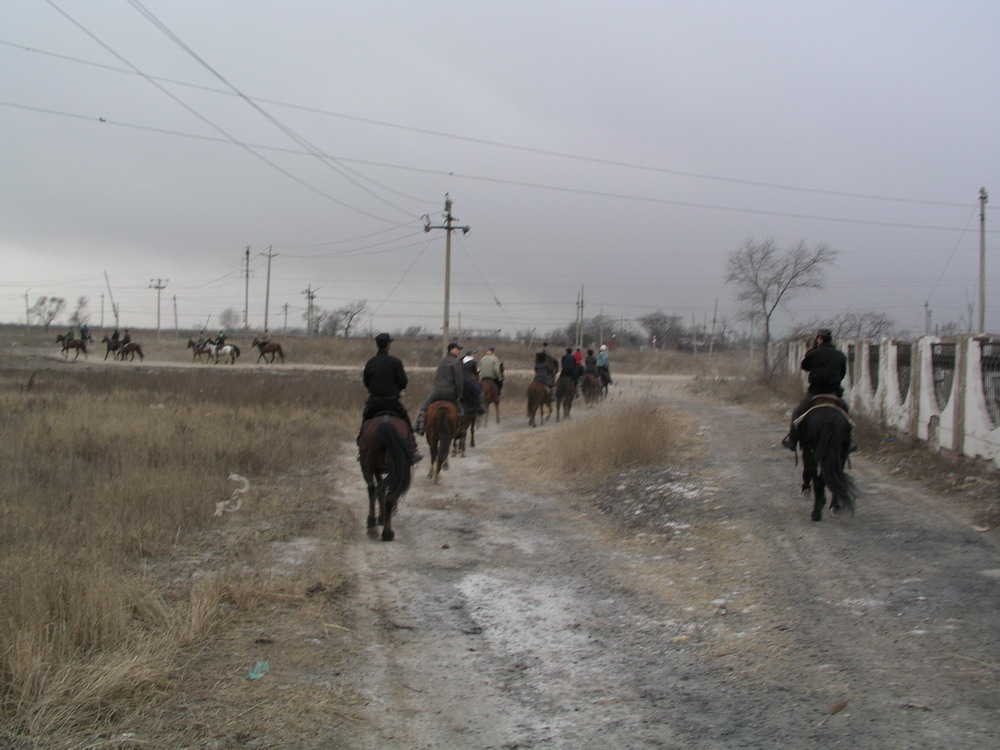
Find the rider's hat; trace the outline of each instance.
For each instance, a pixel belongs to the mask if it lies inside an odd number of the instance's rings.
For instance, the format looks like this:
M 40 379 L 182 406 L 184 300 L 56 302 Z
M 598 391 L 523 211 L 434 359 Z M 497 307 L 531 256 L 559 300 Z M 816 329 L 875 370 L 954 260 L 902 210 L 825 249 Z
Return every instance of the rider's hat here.
M 391 343 L 393 340 L 389 333 L 383 332 L 378 334 L 375 338 L 376 343 L 380 345 Z
M 456 342 L 452 342 L 448 344 L 447 349 L 448 351 L 455 350 L 461 350 L 464 348 L 461 346 Z
M 600 347 L 601 352 L 602 351 L 606 351 L 607 350 L 607 346 L 604 344 L 603 343 Z
M 487 352 L 493 352 L 495 351 L 495 347 L 491 346 L 490 345 L 487 349 Z

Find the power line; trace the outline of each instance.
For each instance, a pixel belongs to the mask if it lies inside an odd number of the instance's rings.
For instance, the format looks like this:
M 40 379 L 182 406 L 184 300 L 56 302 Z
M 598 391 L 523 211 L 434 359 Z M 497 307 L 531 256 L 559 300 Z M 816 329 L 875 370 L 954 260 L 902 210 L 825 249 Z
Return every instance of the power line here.
M 556 151 L 400 124 L 336 112 L 329 110 L 260 97 L 253 97 L 254 101 L 375 126 L 534 154 L 641 171 L 748 186 L 841 197 L 944 207 L 964 208 L 967 204 L 961 203 L 887 196 L 790 185 L 707 174 Z M 30 52 L 125 74 L 135 74 L 137 72 L 11 42 L 0 39 L 0 44 Z M 165 77 L 144 76 L 149 78 L 177 85 L 229 96 L 245 96 L 240 94 L 216 88 Z
M 45 2 L 116 58 L 127 65 L 165 95 L 217 132 L 221 134 L 231 143 L 238 146 L 255 158 L 261 161 L 307 189 L 341 206 L 373 219 L 388 223 L 393 223 L 385 218 L 368 212 L 351 205 L 314 186 L 258 153 L 252 148 L 216 124 L 161 85 L 130 62 L 51 0 L 45 0 Z

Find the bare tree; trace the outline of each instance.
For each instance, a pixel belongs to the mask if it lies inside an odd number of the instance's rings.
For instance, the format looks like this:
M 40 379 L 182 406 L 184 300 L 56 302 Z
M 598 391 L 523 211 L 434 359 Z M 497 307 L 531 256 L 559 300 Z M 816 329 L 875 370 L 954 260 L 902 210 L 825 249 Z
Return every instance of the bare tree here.
M 66 298 L 41 296 L 36 301 L 33 306 L 29 309 L 28 314 L 33 316 L 41 322 L 47 334 L 50 327 L 53 322 L 62 312 L 66 304 Z
M 677 315 L 669 315 L 659 310 L 636 319 L 648 333 L 650 337 L 656 339 L 657 346 L 663 348 L 670 348 L 682 337 L 686 334 L 681 317 Z
M 76 309 L 70 318 L 70 322 L 77 327 L 81 326 L 87 323 L 89 319 L 89 314 L 86 309 L 88 305 L 88 298 L 85 296 L 80 296 L 77 301 Z
M 355 300 L 350 303 L 337 310 L 336 313 L 340 318 L 340 322 L 343 330 L 343 334 L 345 338 L 349 337 L 352 328 L 359 316 L 368 311 L 367 300 Z
M 798 291 L 809 288 L 822 288 L 822 270 L 835 259 L 837 252 L 821 244 L 810 250 L 802 240 L 795 248 L 783 253 L 778 250 L 772 238 L 758 244 L 749 238 L 741 248 L 728 257 L 726 282 L 736 284 L 738 291 L 737 298 L 758 315 L 763 322 L 763 370 L 765 378 L 771 375 L 769 352 L 771 317 L 780 304 Z
M 812 339 L 819 328 L 828 328 L 832 333 L 834 340 L 846 338 L 877 339 L 890 334 L 895 326 L 895 321 L 884 313 L 873 311 L 865 311 L 857 312 L 847 310 L 832 319 L 826 319 L 815 317 L 792 328 L 788 335 L 789 338 L 800 338 L 808 341 Z
M 219 317 L 220 324 L 223 329 L 233 329 L 238 328 L 242 317 L 236 309 L 230 307 L 223 310 Z

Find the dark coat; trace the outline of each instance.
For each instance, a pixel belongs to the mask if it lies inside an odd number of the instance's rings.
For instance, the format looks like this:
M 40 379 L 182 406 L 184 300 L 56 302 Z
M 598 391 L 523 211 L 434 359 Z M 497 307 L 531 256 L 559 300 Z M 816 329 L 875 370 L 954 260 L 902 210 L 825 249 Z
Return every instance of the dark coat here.
M 363 383 L 369 393 L 370 398 L 376 400 L 398 400 L 409 382 L 401 361 L 383 349 L 367 361 L 363 373 Z
M 843 394 L 841 383 L 847 372 L 847 360 L 845 355 L 831 344 L 824 342 L 809 350 L 801 362 L 801 369 L 808 372 L 809 392 L 816 394 Z
M 462 397 L 464 374 L 461 359 L 447 353 L 439 364 L 435 374 L 433 393 L 437 395 L 453 398 L 457 403 Z
M 574 355 L 570 353 L 564 355 L 561 360 L 561 373 L 560 377 L 565 377 L 576 378 L 578 373 L 578 365 Z

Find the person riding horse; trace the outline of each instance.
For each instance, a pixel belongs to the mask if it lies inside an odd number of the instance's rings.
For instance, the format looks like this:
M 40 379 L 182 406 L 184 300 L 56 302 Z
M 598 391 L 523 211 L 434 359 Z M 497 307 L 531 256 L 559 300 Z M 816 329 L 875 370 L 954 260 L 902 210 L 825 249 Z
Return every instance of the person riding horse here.
M 504 365 L 495 352 L 495 347 L 491 346 L 487 348 L 487 352 L 482 358 L 479 363 L 480 369 L 480 381 L 487 380 L 491 380 L 496 387 L 498 394 L 502 392 L 504 372 Z
M 437 367 L 432 391 L 419 410 L 415 431 L 418 435 L 423 435 L 427 410 L 431 403 L 441 400 L 446 400 L 455 404 L 458 409 L 460 417 L 464 416 L 462 404 L 462 397 L 464 381 L 463 369 L 460 354 L 463 348 L 456 342 L 450 342 L 447 347 L 447 352 Z
M 480 384 L 479 369 L 475 358 L 476 350 L 466 354 L 462 359 L 463 377 L 463 391 L 465 402 L 470 405 L 475 402 L 478 415 L 485 414 L 485 402 L 482 388 Z M 471 395 L 475 393 L 475 398 Z
M 393 340 L 388 333 L 380 333 L 375 338 L 377 353 L 367 361 L 363 371 L 363 383 L 369 394 L 362 416 L 362 428 L 366 421 L 382 413 L 390 413 L 405 421 L 409 429 L 409 445 L 411 456 L 411 463 L 415 464 L 423 458 L 418 452 L 411 421 L 399 397 L 409 382 L 401 360 L 389 354 L 390 346 Z M 357 438 L 360 445 L 361 430 Z
M 832 332 L 828 329 L 820 329 L 814 338 L 813 345 L 801 362 L 801 369 L 808 372 L 808 388 L 802 400 L 792 411 L 789 432 L 781 441 L 781 445 L 793 451 L 797 449 L 798 437 L 796 427 L 796 423 L 811 407 L 816 396 L 821 395 L 835 396 L 840 402 L 840 407 L 846 414 L 849 410 L 847 404 L 843 399 L 843 388 L 841 384 L 847 372 L 847 360 L 845 355 L 832 345 Z M 852 439 L 850 451 L 856 450 L 856 446 Z
M 602 385 L 612 385 L 613 381 L 610 374 L 608 349 L 606 344 L 602 344 L 596 358 L 596 367 L 602 381 Z
M 574 388 L 579 378 L 579 368 L 574 354 L 572 348 L 567 347 L 566 352 L 561 359 L 561 368 L 560 379 L 567 378 L 572 379 L 574 383 Z
M 538 382 L 543 384 L 549 389 L 550 401 L 552 397 L 552 391 L 554 384 L 552 378 L 552 371 L 549 365 L 549 356 L 544 350 L 536 353 L 534 368 L 535 375 L 532 382 Z

